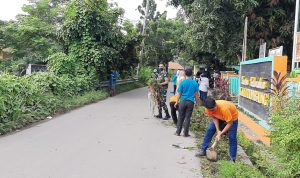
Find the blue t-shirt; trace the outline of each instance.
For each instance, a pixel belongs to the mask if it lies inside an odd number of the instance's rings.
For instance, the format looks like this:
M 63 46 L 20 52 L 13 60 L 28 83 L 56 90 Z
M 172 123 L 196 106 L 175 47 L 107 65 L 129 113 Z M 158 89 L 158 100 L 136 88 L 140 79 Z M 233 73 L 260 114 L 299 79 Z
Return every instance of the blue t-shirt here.
M 177 79 L 177 75 L 173 75 L 172 81 L 174 86 L 175 84 L 176 86 Z
M 111 85 L 116 85 L 117 81 L 118 74 L 115 70 L 115 72 L 112 72 L 110 75 L 110 76 L 109 80 Z
M 198 92 L 199 92 L 199 90 L 197 82 L 191 79 L 187 79 L 183 80 L 180 84 L 178 90 L 177 88 L 177 92 L 183 93 L 181 95 L 180 101 L 184 101 L 188 100 L 194 102 L 195 102 L 195 93 Z

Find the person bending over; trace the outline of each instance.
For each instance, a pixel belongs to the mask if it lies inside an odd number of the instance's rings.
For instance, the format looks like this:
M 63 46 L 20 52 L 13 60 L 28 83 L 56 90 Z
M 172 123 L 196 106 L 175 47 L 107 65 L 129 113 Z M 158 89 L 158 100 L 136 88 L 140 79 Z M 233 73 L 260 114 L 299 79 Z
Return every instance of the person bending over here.
M 217 134 L 215 138 L 216 141 L 220 141 L 223 135 L 228 132 L 229 142 L 229 147 L 230 157 L 231 161 L 235 162 L 236 158 L 237 150 L 237 140 L 238 118 L 238 111 L 235 105 L 232 103 L 228 101 L 222 100 L 218 100 L 216 101 L 210 97 L 208 97 L 205 101 L 204 105 L 206 109 L 205 110 L 206 114 L 207 112 L 208 117 L 210 117 L 211 121 L 206 131 L 203 141 L 200 153 L 195 155 L 198 156 L 204 156 L 206 155 L 206 151 L 215 133 L 217 132 Z M 221 129 L 220 128 L 220 123 L 223 123 L 221 122 L 226 122 L 225 128 Z

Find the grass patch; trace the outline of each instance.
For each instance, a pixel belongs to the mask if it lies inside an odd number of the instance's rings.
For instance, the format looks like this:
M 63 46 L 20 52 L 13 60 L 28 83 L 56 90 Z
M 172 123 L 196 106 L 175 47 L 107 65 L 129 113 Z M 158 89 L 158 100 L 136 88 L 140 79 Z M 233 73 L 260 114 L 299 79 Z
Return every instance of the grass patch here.
M 108 97 L 108 93 L 100 90 L 101 91 L 94 91 L 88 92 L 80 96 L 76 96 L 68 99 L 64 102 L 65 104 L 65 110 L 70 110 L 76 108 L 92 103 L 102 100 L 106 99 Z
M 133 90 L 139 88 L 145 87 L 146 85 L 140 82 L 133 82 L 135 83 L 123 84 L 125 85 L 116 86 L 116 92 L 118 93 L 122 93 Z
M 297 175 L 292 175 L 291 171 L 290 171 L 288 163 L 289 163 L 289 160 L 283 161 L 279 159 L 278 155 L 276 155 L 276 150 L 277 148 L 272 146 L 270 147 L 260 144 L 254 143 L 250 141 L 245 137 L 243 133 L 239 133 L 238 135 L 238 139 L 240 146 L 242 146 L 246 153 L 247 154 L 254 165 L 254 167 L 262 173 L 265 177 L 276 178 L 283 178 L 288 177 L 299 178 L 299 176 Z
M 226 161 L 220 161 L 218 162 L 219 170 L 219 177 L 222 178 L 262 178 L 266 177 L 264 176 L 254 167 L 250 167 L 247 165 L 240 163 L 234 163 Z
M 107 92 L 101 91 L 90 91 L 80 95 L 65 98 L 56 96 L 44 96 L 43 100 L 41 101 L 40 105 L 37 109 L 28 111 L 28 112 L 19 114 L 20 119 L 10 120 L 9 121 L 0 123 L 0 134 L 3 135 L 18 129 L 20 129 L 34 123 L 44 120 L 49 116 L 52 116 L 59 113 L 63 113 L 82 106 L 88 104 L 107 98 L 108 96 Z

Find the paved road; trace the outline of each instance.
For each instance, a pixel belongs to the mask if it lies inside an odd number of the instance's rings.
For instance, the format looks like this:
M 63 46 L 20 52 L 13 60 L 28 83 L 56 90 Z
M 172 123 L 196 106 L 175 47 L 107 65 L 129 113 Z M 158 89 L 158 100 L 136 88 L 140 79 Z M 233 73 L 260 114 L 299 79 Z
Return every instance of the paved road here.
M 202 177 L 200 173 L 200 160 L 194 157 L 195 151 L 175 148 L 171 144 L 178 144 L 182 147 L 191 147 L 196 146 L 194 138 L 187 138 L 174 136 L 175 128 L 169 124 L 150 117 L 149 104 L 146 95 L 146 89 L 144 88 L 121 94 L 117 96 L 76 110 L 30 128 L 5 137 L 0 138 L 0 177 L 3 178 L 185 178 Z

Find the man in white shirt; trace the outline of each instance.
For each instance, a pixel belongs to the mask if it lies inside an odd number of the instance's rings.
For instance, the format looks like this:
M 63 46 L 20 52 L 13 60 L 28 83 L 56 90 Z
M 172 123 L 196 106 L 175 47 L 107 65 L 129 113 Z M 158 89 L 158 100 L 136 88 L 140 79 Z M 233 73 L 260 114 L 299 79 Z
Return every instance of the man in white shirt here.
M 199 83 L 200 97 L 201 101 L 204 103 L 207 97 L 208 93 L 209 84 L 209 80 L 207 74 L 207 72 L 205 72 L 201 75 Z

